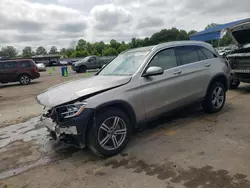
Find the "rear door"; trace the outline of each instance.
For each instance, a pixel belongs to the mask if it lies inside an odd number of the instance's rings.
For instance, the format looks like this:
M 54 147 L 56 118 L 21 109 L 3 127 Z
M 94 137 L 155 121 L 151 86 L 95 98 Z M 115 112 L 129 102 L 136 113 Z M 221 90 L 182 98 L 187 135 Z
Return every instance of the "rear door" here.
M 185 91 L 181 94 L 181 100 L 178 101 L 179 105 L 184 105 L 192 102 L 196 100 L 202 99 L 205 95 L 207 87 L 211 78 L 210 75 L 211 60 L 207 58 L 204 52 L 209 51 L 204 48 L 199 46 L 181 46 L 175 48 L 175 52 L 181 74 L 179 75 L 179 79 L 183 81 L 183 87 L 185 87 Z
M 4 72 L 4 66 L 3 62 L 0 62 L 0 83 L 5 81 Z
M 31 75 L 32 75 L 32 74 L 34 71 L 33 63 L 29 60 L 24 60 L 19 62 L 20 64 L 20 74 L 27 73 L 25 74 Z
M 3 66 L 4 70 L 3 72 L 4 80 L 7 82 L 14 82 L 18 80 L 18 63 L 15 61 L 7 61 L 2 64 L 4 64 Z

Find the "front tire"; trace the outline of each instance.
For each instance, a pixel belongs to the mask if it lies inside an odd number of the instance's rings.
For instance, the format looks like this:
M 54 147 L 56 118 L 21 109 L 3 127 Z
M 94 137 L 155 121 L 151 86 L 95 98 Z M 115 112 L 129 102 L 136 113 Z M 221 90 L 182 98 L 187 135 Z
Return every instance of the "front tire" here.
M 22 75 L 19 77 L 19 81 L 21 85 L 26 85 L 30 84 L 31 79 L 30 76 L 25 74 L 26 75 Z
M 85 66 L 81 66 L 79 69 L 80 74 L 81 73 L 85 73 L 86 71 L 86 67 Z
M 204 111 L 208 113 L 215 113 L 220 111 L 223 107 L 225 103 L 226 97 L 226 93 L 225 86 L 220 82 L 214 82 L 210 87 L 207 93 L 204 103 L 202 104 L 203 108 Z
M 88 139 L 87 144 L 89 148 L 94 153 L 99 156 L 109 157 L 115 155 L 119 153 L 125 148 L 128 143 L 129 139 L 131 135 L 132 129 L 131 123 L 129 118 L 124 112 L 119 109 L 115 108 L 109 108 L 102 112 L 97 114 L 94 125 L 90 125 L 90 129 L 88 133 Z

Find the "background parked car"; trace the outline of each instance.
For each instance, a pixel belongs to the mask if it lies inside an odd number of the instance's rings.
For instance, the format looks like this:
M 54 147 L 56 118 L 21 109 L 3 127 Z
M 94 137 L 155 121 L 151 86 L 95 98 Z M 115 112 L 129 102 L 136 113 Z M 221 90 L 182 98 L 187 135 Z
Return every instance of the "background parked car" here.
M 237 49 L 231 52 L 227 55 L 227 58 L 229 62 L 232 69 L 232 73 L 230 83 L 230 88 L 233 89 L 237 89 L 240 84 L 240 82 L 249 83 L 250 83 L 250 31 L 250 22 L 247 22 L 243 24 L 236 25 L 228 29 L 228 31 L 231 35 L 236 43 L 238 47 Z
M 39 73 L 40 72 L 46 71 L 46 67 L 44 63 L 37 63 L 36 65 L 38 69 Z
M 98 69 L 102 68 L 103 65 L 110 62 L 111 61 L 116 57 L 114 56 L 99 57 L 97 56 L 88 56 L 83 59 L 76 62 L 72 63 L 72 69 L 78 73 L 83 73 L 87 71 L 85 70 L 92 69 Z
M 0 81 L 1 83 L 16 82 L 20 81 L 20 84 L 25 85 L 29 84 L 32 79 L 35 79 L 40 77 L 40 74 L 38 73 L 38 69 L 33 60 L 29 59 L 19 59 L 15 60 L 10 60 L 0 61 Z

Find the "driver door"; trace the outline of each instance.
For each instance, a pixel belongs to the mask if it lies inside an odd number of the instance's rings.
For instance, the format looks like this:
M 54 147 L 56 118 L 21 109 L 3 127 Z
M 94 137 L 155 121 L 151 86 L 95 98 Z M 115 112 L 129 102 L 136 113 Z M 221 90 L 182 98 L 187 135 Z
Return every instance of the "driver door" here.
M 98 68 L 96 60 L 96 57 L 93 57 L 89 58 L 89 59 L 87 63 L 87 67 L 90 69 L 94 69 Z
M 142 95 L 144 102 L 146 118 L 149 119 L 153 118 L 156 116 L 160 115 L 165 112 L 173 109 L 177 107 L 177 101 L 181 98 L 181 94 L 185 89 L 184 80 L 179 78 L 181 72 L 178 67 L 178 65 L 175 54 L 174 49 L 170 48 L 171 49 L 166 49 L 162 50 L 155 55 L 152 59 L 147 68 L 153 66 L 161 67 L 165 72 L 161 75 L 146 77 L 141 77 Z

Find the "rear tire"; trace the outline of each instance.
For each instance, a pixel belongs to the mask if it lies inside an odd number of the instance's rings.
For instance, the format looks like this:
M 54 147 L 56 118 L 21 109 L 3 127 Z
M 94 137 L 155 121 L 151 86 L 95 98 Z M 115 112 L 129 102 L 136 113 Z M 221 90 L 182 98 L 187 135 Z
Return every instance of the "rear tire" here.
M 19 76 L 19 81 L 21 85 L 26 85 L 30 84 L 31 80 L 30 76 L 26 74 Z
M 202 104 L 203 108 L 204 111 L 208 113 L 215 113 L 220 111 L 223 107 L 225 103 L 226 97 L 226 92 L 225 87 L 221 82 L 217 81 L 213 83 L 212 83 L 209 89 L 208 90 L 204 103 Z
M 79 69 L 80 74 L 81 73 L 85 73 L 86 71 L 86 67 L 85 66 L 81 66 Z
M 95 123 L 91 125 L 90 124 L 90 129 L 88 132 L 87 139 L 88 137 L 87 144 L 89 149 L 95 154 L 99 156 L 109 157 L 117 154 L 121 152 L 126 146 L 127 145 L 132 132 L 132 128 L 130 119 L 129 118 L 124 112 L 117 108 L 108 108 L 110 109 L 105 109 L 103 112 L 96 115 Z M 118 123 L 113 123 L 116 122 Z
M 230 80 L 230 89 L 237 89 L 240 84 L 240 81 L 238 80 Z

